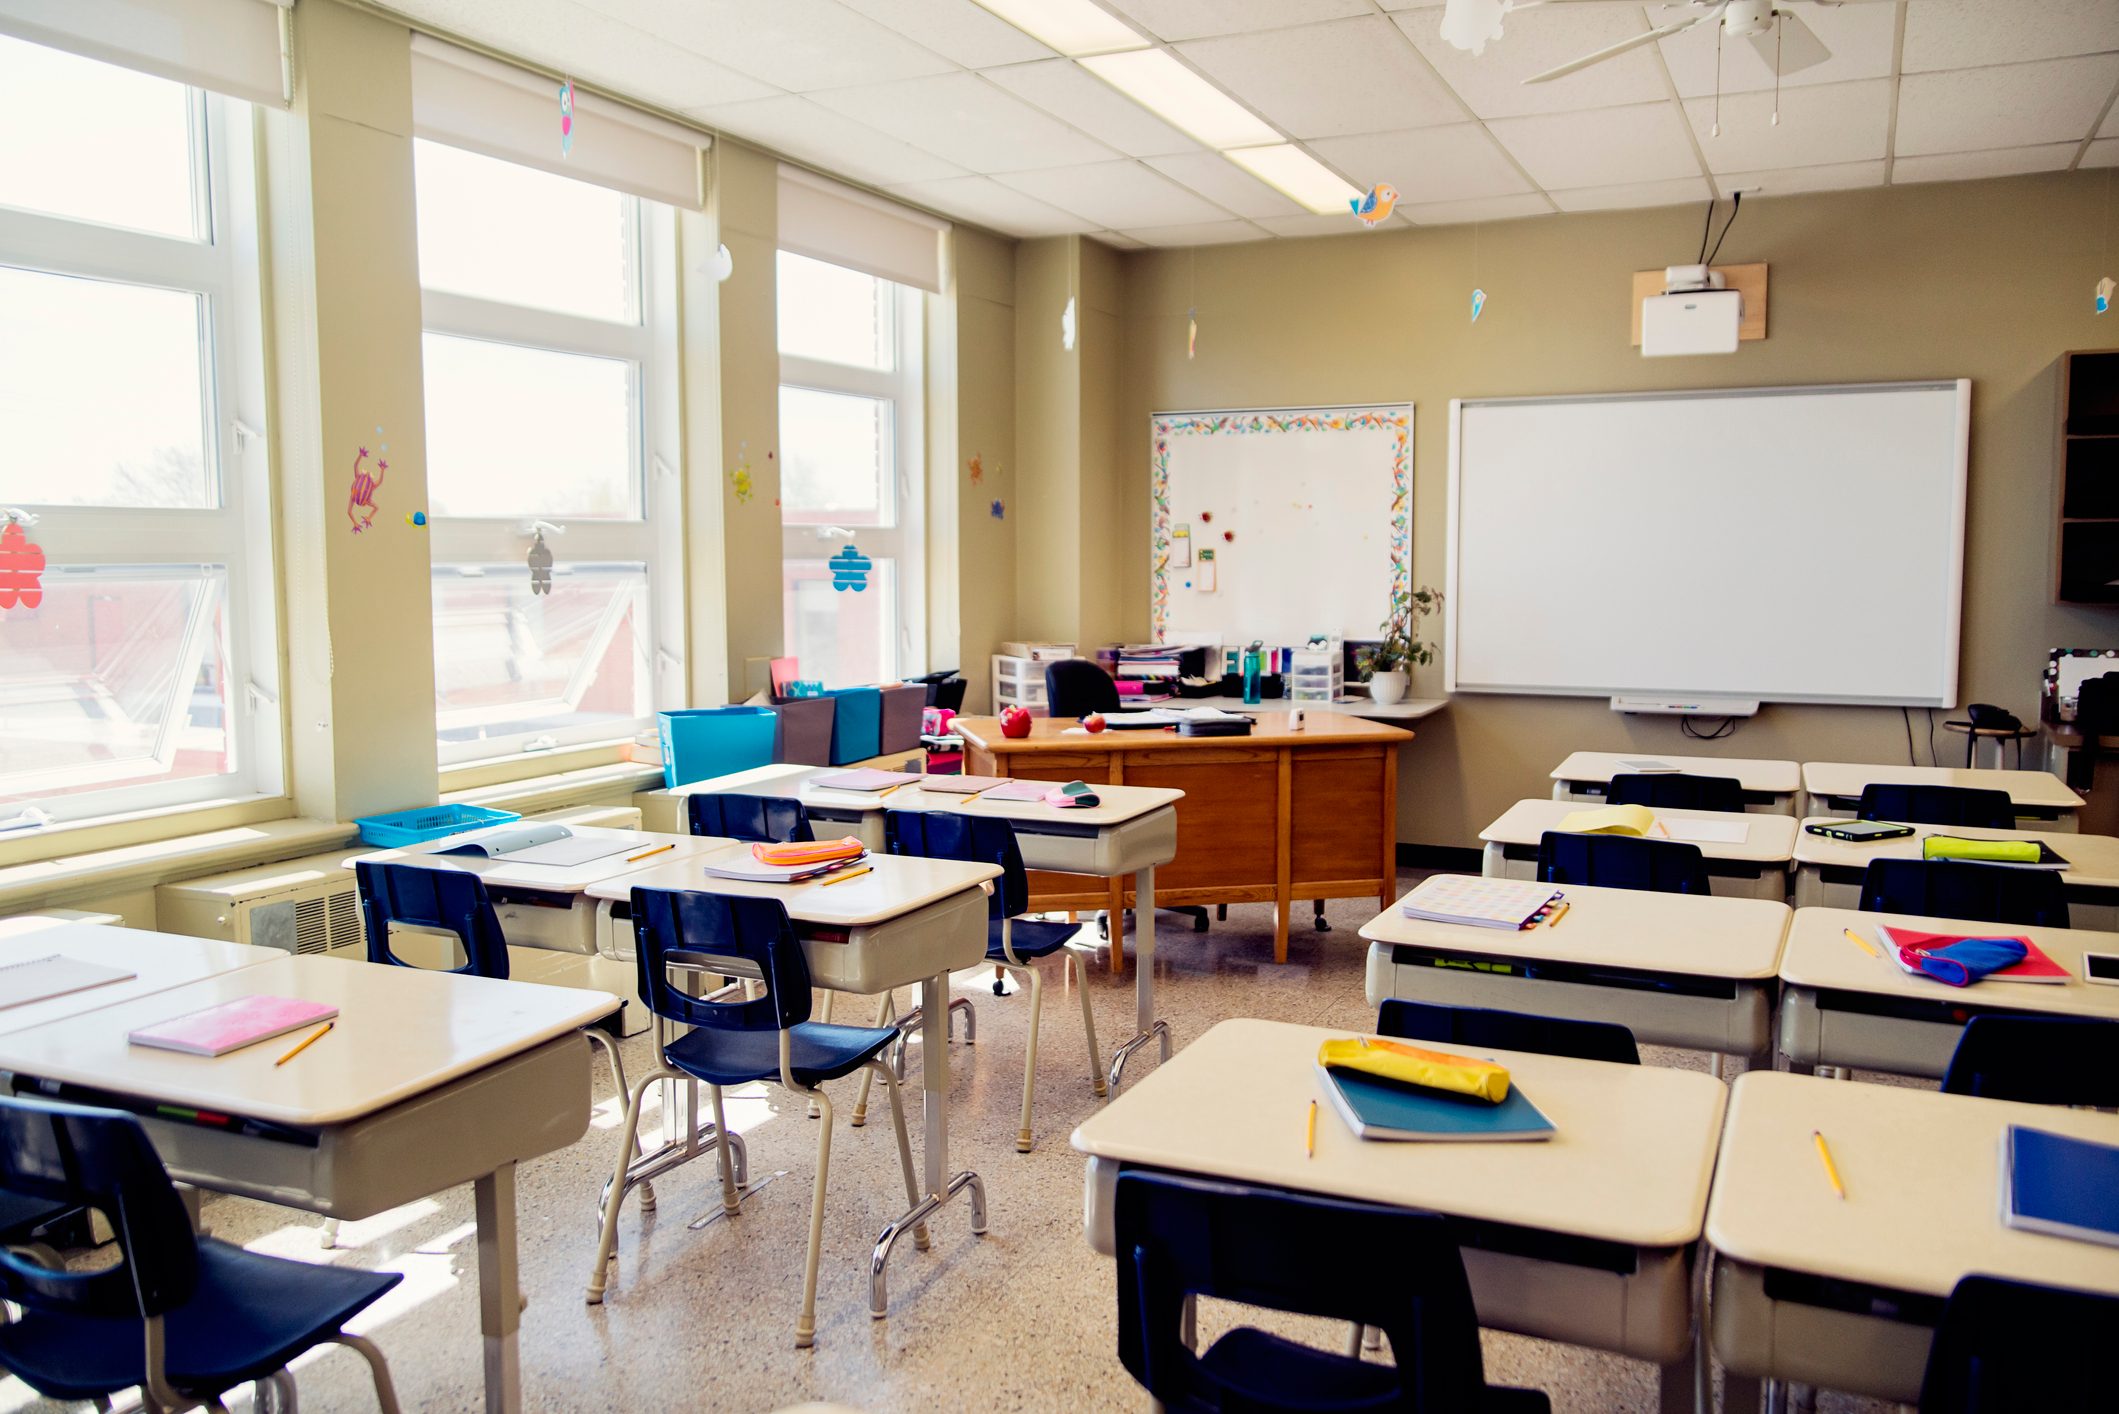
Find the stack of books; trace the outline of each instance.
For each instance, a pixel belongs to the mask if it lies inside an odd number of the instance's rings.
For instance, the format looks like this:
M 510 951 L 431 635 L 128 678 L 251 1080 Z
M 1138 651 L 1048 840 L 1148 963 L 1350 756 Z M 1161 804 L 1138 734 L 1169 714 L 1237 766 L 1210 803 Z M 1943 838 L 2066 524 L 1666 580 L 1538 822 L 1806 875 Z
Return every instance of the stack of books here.
M 1563 894 L 1547 883 L 1461 875 L 1435 875 L 1423 881 L 1400 905 L 1406 917 L 1428 921 L 1496 929 L 1519 930 L 1530 928 L 1562 906 Z

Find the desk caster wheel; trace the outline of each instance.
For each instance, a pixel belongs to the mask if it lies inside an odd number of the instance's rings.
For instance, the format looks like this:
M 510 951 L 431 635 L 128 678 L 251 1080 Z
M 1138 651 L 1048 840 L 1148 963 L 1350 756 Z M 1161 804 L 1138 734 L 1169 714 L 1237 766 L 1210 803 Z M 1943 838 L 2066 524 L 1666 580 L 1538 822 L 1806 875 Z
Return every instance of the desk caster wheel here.
M 1196 933 L 1206 933 L 1209 929 L 1209 921 L 1205 911 L 1201 910 L 1193 919 L 1192 930 Z
M 1328 933 L 1332 931 L 1330 922 L 1323 916 L 1319 915 L 1314 919 L 1315 931 L 1322 933 Z
M 1004 984 L 1002 980 L 996 978 L 991 985 L 993 994 L 997 997 L 1001 997 L 1006 995 Z

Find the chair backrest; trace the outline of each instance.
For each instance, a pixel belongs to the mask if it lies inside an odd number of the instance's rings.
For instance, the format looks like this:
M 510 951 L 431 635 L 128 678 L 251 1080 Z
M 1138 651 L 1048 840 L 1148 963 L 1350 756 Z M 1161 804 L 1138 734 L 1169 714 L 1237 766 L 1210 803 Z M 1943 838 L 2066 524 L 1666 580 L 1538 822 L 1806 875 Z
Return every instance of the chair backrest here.
M 1502 1010 L 1387 999 L 1379 1007 L 1377 1030 L 1383 1036 L 1461 1046 L 1519 1051 L 1625 1064 L 1640 1064 L 1637 1044 L 1631 1030 L 1622 1024 L 1551 1017 Z
M 989 918 L 1008 918 L 1027 910 L 1029 902 L 1026 871 L 1012 825 L 1005 820 L 941 811 L 885 811 L 886 834 L 894 854 L 998 865 L 1003 871 L 989 899 Z
M 189 1216 L 138 1119 L 123 1112 L 23 1098 L 0 1098 L 0 1187 L 28 1197 L 97 1209 L 111 1220 L 123 1259 L 118 1265 L 97 1271 L 55 1271 L 0 1249 L 0 1296 L 35 1310 L 110 1318 L 143 1319 L 163 1314 L 189 1298 L 197 1284 L 197 1247 Z
M 2078 690 L 2075 724 L 2084 737 L 2086 746 L 2094 748 L 2098 737 L 2119 735 L 2119 673 L 2107 673 L 2083 680 Z
M 688 796 L 688 822 L 691 835 L 721 837 L 753 842 L 807 842 L 815 839 L 805 804 L 798 799 L 735 793 L 703 792 Z
M 1120 700 L 1116 684 L 1109 673 L 1092 661 L 1085 659 L 1067 659 L 1049 663 L 1044 670 L 1049 714 L 1053 717 L 1077 717 L 1096 712 L 1113 712 L 1119 710 Z
M 689 1026 L 735 1031 L 783 1030 L 808 1020 L 812 1007 L 810 972 L 784 906 L 779 899 L 742 897 L 687 890 L 634 888 L 631 895 L 639 994 L 651 1012 L 663 1019 Z M 669 979 L 671 963 L 713 972 L 753 975 L 763 983 L 764 995 L 752 1000 L 710 1001 L 684 993 Z
M 1917 859 L 1873 859 L 1865 871 L 1859 906 L 1862 911 L 1901 913 L 1996 924 L 2069 927 L 2069 909 L 2058 871 L 1959 861 L 1932 861 Z
M 1607 787 L 1607 803 L 1614 805 L 1639 805 L 1654 808 L 1694 809 L 1741 813 L 1745 807 L 1742 785 L 1736 778 L 1680 773 L 1622 773 L 1612 777 Z
M 393 923 L 454 933 L 462 945 L 467 962 L 448 971 L 501 979 L 509 978 L 509 965 L 506 941 L 482 879 L 472 873 L 406 864 L 361 860 L 356 863 L 357 888 L 363 910 L 368 962 L 416 967 L 393 952 L 389 928 Z
M 1953 1290 L 1931 1343 L 1918 1406 L 1922 1414 L 2016 1414 L 2020 1411 L 2086 1410 L 2111 1406 L 2113 1394 L 2110 1355 L 2104 1344 L 2119 1327 L 2119 1298 L 1978 1275 L 1962 1277 Z
M 2031 1103 L 2119 1109 L 2119 1020 L 2087 1018 L 1976 1015 L 1965 1026 L 1943 1079 L 1942 1092 Z
M 1284 1312 L 1357 1322 L 1379 1328 L 1389 1336 L 1404 1409 L 1467 1410 L 1480 1406 L 1484 1385 L 1477 1321 L 1460 1255 L 1446 1219 L 1435 1214 L 1159 1173 L 1128 1171 L 1117 1178 L 1114 1209 L 1120 1360 L 1157 1401 L 1170 1411 L 1248 1411 L 1280 1407 L 1207 1368 L 1181 1340 L 1181 1313 L 1186 1295 L 1208 1296 Z
M 2015 825 L 2015 810 L 2007 791 L 1947 786 L 1871 783 L 1862 790 L 1857 811 L 1859 819 L 1972 828 L 2010 829 Z
M 1617 835 L 1546 832 L 1541 838 L 1537 870 L 1541 882 L 1693 894 L 1709 893 L 1709 882 L 1704 855 L 1696 844 Z

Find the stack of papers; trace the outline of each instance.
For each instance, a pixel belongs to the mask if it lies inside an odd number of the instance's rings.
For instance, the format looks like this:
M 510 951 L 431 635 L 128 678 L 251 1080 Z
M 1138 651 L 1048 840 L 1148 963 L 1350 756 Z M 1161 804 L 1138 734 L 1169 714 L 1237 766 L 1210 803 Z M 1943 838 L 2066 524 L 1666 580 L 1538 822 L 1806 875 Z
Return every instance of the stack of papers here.
M 1244 720 L 1246 715 L 1210 706 L 1166 707 L 1106 714 L 1107 725 L 1113 729 L 1136 729 L 1174 726 L 1184 721 Z
M 0 1009 L 23 1005 L 134 978 L 137 974 L 133 971 L 56 954 L 0 966 Z
M 1011 778 L 970 775 L 922 776 L 920 789 L 927 792 L 966 795 L 981 793 L 1009 784 Z
M 1042 802 L 1055 783 L 1049 781 L 1015 780 L 987 791 L 980 798 L 984 801 L 1007 802 L 1011 801 L 1032 802 Z
M 1403 914 L 1409 918 L 1486 928 L 1518 930 L 1530 927 L 1549 907 L 1557 905 L 1563 896 L 1548 883 L 1462 875 L 1437 875 L 1424 880 L 1401 904 Z
M 821 878 L 859 864 L 869 857 L 865 850 L 858 855 L 819 863 L 770 864 L 762 862 L 744 853 L 733 853 L 703 865 L 706 877 L 746 882 L 791 884 Z
M 1741 844 L 1748 840 L 1752 822 L 1740 815 L 1659 817 L 1645 806 L 1618 805 L 1571 812 L 1560 820 L 1557 830 L 1568 833 L 1605 833 L 1669 839 L 1693 843 Z
M 879 791 L 922 780 L 921 775 L 870 768 L 868 767 L 810 778 L 809 784 L 818 788 L 862 792 Z
M 1623 768 L 1623 773 L 1634 774 L 1675 774 L 1682 773 L 1682 768 L 1658 759 L 1645 758 L 1641 759 L 1621 759 L 1618 764 Z

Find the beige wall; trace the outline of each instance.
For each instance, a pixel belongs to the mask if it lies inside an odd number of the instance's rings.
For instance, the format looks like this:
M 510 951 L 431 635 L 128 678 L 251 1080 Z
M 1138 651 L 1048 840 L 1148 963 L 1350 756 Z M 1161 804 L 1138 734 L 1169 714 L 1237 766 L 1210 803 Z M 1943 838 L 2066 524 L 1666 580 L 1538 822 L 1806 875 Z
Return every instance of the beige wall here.
M 1127 635 L 1147 631 L 1147 417 L 1154 410 L 1413 400 L 1415 404 L 1414 581 L 1441 584 L 1449 401 L 1453 397 L 1968 376 L 1974 387 L 1961 701 L 1993 701 L 2032 718 L 2048 647 L 2119 644 L 2119 616 L 2050 604 L 2056 358 L 2063 350 L 2119 344 L 2119 329 L 2091 312 L 2094 281 L 2119 269 L 2106 215 L 2109 174 L 2077 173 L 1749 201 L 1719 259 L 1771 262 L 1769 338 L 1728 357 L 1644 360 L 1629 345 L 1629 274 L 1696 256 L 1699 206 L 1126 255 L 1122 369 L 1114 423 Z M 1462 847 L 1514 798 L 1548 793 L 1546 774 L 1570 749 L 1629 749 L 1803 759 L 1906 761 L 1906 727 L 1898 709 L 1772 706 L 1715 745 L 1687 741 L 1674 720 L 1619 717 L 1600 699 L 1464 696 L 1423 726 L 1402 764 L 1401 840 Z M 1185 358 L 1185 310 L 1198 305 L 1198 358 Z M 1415 677 L 1419 695 L 1441 695 L 1440 663 Z M 1480 323 L 1468 323 L 1469 294 L 1476 284 L 1490 295 Z M 1592 634 L 1601 609 L 1566 605 Z M 1926 719 L 1914 713 L 1916 752 L 1927 760 Z M 1960 739 L 1938 731 L 1938 748 L 1947 764 Z
M 1071 236 L 1022 242 L 1018 249 L 1016 268 L 1017 319 L 1015 337 L 1018 478 L 1008 513 L 1017 522 L 1015 637 L 1072 641 L 1079 630 L 1082 574 L 1081 461 L 1082 400 L 1079 325 L 1075 352 L 1062 347 L 1062 313 L 1070 297 L 1078 297 L 1080 238 Z
M 1022 513 L 1016 430 L 1016 243 L 960 226 L 951 239 L 953 278 L 949 295 L 930 303 L 947 311 L 951 344 L 948 366 L 938 358 L 941 340 L 930 341 L 930 404 L 946 411 L 928 422 L 933 449 L 930 556 L 937 570 L 930 575 L 931 658 L 934 669 L 958 667 L 967 680 L 966 711 L 985 712 L 990 706 L 989 655 L 1017 629 L 1017 527 Z M 977 486 L 970 482 L 969 461 L 978 456 L 982 475 Z M 945 544 L 945 526 L 955 526 L 954 552 Z M 990 514 L 995 499 L 1004 505 L 1001 520 Z

